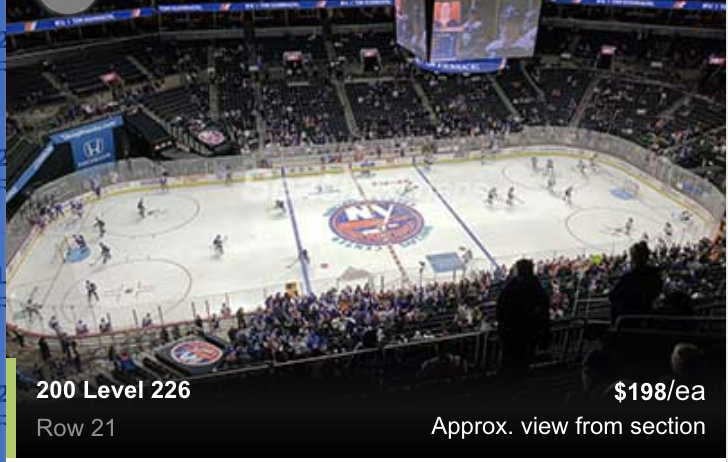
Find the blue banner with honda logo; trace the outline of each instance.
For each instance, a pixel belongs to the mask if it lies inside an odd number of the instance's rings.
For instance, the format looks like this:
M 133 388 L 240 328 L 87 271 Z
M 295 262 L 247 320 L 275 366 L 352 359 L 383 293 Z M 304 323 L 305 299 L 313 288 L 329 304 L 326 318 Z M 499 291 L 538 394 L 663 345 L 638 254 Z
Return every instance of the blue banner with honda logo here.
M 123 120 L 121 116 L 117 116 L 51 135 L 51 139 L 54 145 L 59 145 L 68 142 L 71 148 L 76 170 L 81 170 L 107 163 L 114 162 L 116 158 L 116 152 L 114 138 L 114 129 L 123 125 Z

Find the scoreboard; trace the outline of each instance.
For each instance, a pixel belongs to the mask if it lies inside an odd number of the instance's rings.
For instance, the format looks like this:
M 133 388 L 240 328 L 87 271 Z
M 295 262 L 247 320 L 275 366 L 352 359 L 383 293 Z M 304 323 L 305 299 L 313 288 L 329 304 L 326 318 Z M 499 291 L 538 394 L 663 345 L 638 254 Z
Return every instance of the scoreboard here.
M 426 59 L 428 47 L 428 30 L 426 20 L 426 2 L 422 0 L 395 0 L 396 34 L 397 43 L 411 52 L 416 56 Z
M 476 62 L 480 60 L 492 60 L 528 57 L 533 55 L 537 36 L 541 5 L 541 0 L 395 0 L 397 23 L 397 42 L 412 52 L 422 62 L 441 63 Z

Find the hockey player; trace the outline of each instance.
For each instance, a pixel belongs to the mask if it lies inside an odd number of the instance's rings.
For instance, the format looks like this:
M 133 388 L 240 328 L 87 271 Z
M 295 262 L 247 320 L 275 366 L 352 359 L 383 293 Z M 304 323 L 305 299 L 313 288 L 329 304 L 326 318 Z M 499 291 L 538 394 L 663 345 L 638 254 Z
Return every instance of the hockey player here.
M 76 324 L 76 335 L 85 335 L 89 333 L 87 324 L 82 320 L 78 320 Z
M 463 253 L 461 257 L 462 262 L 466 265 L 468 265 L 473 259 L 473 253 L 471 249 L 466 249 Z
M 624 234 L 629 235 L 632 233 L 634 225 L 634 221 L 632 217 L 629 217 L 624 227 Z
M 79 234 L 80 235 L 73 235 L 72 237 L 77 248 L 81 250 L 85 250 L 87 247 L 87 243 L 84 236 Z
M 82 202 L 72 201 L 71 201 L 70 205 L 73 213 L 78 219 L 82 218 L 83 216 L 84 207 Z
M 98 217 L 96 217 L 95 220 L 94 227 L 98 229 L 99 234 L 99 238 L 103 238 L 105 235 L 105 226 L 106 226 L 105 222 Z
M 51 330 L 55 332 L 59 336 L 63 334 L 63 331 L 59 322 L 56 316 L 54 314 L 50 319 L 48 324 Z
M 213 246 L 216 254 L 221 255 L 224 253 L 223 243 L 224 241 L 221 235 L 217 235 L 214 239 L 213 242 Z
M 582 175 L 586 175 L 586 169 L 587 167 L 585 162 L 581 159 L 578 161 L 577 168 Z
M 53 208 L 54 214 L 57 217 L 64 217 L 63 205 L 60 203 L 55 203 L 52 208 Z
M 169 174 L 167 171 L 163 171 L 160 178 L 160 188 L 162 192 L 168 192 L 169 190 L 169 183 L 168 185 L 169 179 Z
M 670 222 L 666 222 L 665 224 L 664 231 L 665 236 L 669 239 L 671 239 L 673 236 L 673 228 Z
M 142 219 L 146 217 L 146 209 L 143 198 L 142 198 L 138 201 L 137 206 L 137 210 L 140 218 L 142 218 Z
M 90 305 L 94 299 L 98 302 L 99 301 L 99 297 L 96 284 L 89 280 L 87 280 L 85 284 L 86 288 L 87 296 L 89 303 Z
M 110 320 L 107 321 L 105 318 L 101 318 L 99 325 L 99 331 L 102 333 L 110 333 L 112 328 Z
M 102 242 L 100 242 L 99 245 L 100 247 L 102 264 L 107 264 L 108 262 L 111 258 L 111 251 L 109 247 Z
M 306 264 L 304 265 L 309 265 L 310 263 L 310 258 L 307 250 L 306 249 L 302 249 L 300 253 L 299 257 L 302 263 Z
M 489 191 L 487 197 L 488 206 L 489 205 L 493 205 L 494 202 L 497 198 L 497 190 L 494 186 Z
M 596 171 L 598 167 L 597 166 L 597 162 L 598 154 L 595 153 L 590 159 L 590 169 L 591 167 L 592 171 Z
M 532 171 L 537 172 L 539 168 L 538 165 L 538 160 L 536 157 L 532 157 L 531 160 Z
M 34 301 L 31 295 L 27 300 L 22 306 L 23 311 L 26 313 L 28 320 L 32 322 L 37 316 L 42 322 L 43 318 L 41 311 L 42 305 Z
M 550 175 L 547 182 L 547 189 L 551 192 L 553 193 L 556 185 L 556 180 L 554 175 Z
M 225 185 L 230 187 L 233 183 L 233 171 L 231 166 L 227 165 L 225 168 Z
M 285 213 L 286 212 L 286 208 L 285 204 L 283 200 L 276 200 L 274 204 L 274 205 L 273 209 L 281 213 Z
M 648 233 L 646 232 L 645 231 L 642 235 L 641 241 L 647 243 L 649 243 L 650 238 Z
M 102 194 L 102 189 L 100 181 L 96 180 L 92 180 L 91 184 L 91 188 L 93 192 L 97 199 L 100 199 Z
M 572 200 L 574 188 L 573 186 L 568 186 L 564 192 L 564 196 L 563 198 L 566 203 L 570 205 L 572 204 Z
M 547 159 L 546 166 L 546 173 L 551 176 L 555 175 L 554 174 L 554 163 L 552 159 Z
M 508 206 L 512 206 L 514 204 L 515 198 L 515 189 L 514 187 L 510 187 L 507 194 L 507 204 Z
M 431 170 L 433 165 L 434 165 L 434 160 L 431 155 L 428 155 L 424 157 L 423 162 L 424 168 L 427 172 Z

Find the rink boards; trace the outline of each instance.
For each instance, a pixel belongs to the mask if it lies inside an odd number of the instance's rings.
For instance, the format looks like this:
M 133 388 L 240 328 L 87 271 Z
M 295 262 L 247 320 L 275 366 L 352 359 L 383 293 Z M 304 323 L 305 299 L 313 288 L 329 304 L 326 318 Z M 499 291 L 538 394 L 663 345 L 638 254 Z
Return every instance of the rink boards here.
M 476 260 L 482 260 L 478 269 L 490 269 L 483 252 L 477 252 L 479 236 L 484 235 L 478 228 L 481 220 L 479 215 L 474 215 L 482 207 L 481 203 L 469 210 L 470 204 L 454 193 L 452 197 L 448 196 L 447 188 L 443 188 L 444 193 L 439 198 L 435 195 L 425 197 L 413 209 L 424 208 L 428 223 L 436 235 L 443 228 L 450 230 L 450 234 L 444 232 L 433 238 L 414 239 L 407 243 L 407 247 L 397 248 L 393 253 L 386 242 L 379 242 L 379 247 L 386 252 L 371 252 L 371 247 L 355 242 L 345 242 L 347 248 L 332 246 L 331 242 L 321 243 L 318 250 L 313 251 L 314 258 L 320 261 L 322 255 L 327 255 L 325 264 L 333 267 L 339 259 L 348 260 L 348 268 L 339 268 L 348 271 L 362 270 L 357 264 L 357 258 L 346 257 L 346 252 L 353 250 L 370 250 L 364 255 L 376 265 L 378 259 L 382 264 L 382 272 L 377 272 L 368 267 L 369 276 L 387 274 L 389 279 L 395 279 L 399 272 L 401 284 L 403 279 L 409 279 L 409 283 L 417 282 L 417 272 L 412 269 L 420 261 L 431 255 L 446 251 L 457 251 L 467 246 L 476 250 Z M 424 173 L 425 177 L 429 176 L 433 183 L 434 192 L 438 194 L 437 188 L 445 186 L 471 182 L 473 171 L 471 165 L 478 170 L 498 170 L 502 165 L 511 166 L 518 179 L 525 176 L 519 162 L 531 157 L 545 158 L 550 157 L 556 159 L 558 170 L 560 162 L 574 161 L 591 157 L 592 152 L 579 149 L 549 146 L 499 150 L 497 156 L 483 156 L 478 150 L 465 153 L 438 153 L 437 163 L 432 173 Z M 310 165 L 290 166 L 283 169 L 259 170 L 250 171 L 236 175 L 234 179 L 236 186 L 255 183 L 270 184 L 279 184 L 284 170 L 286 178 L 294 185 L 308 178 L 312 179 L 323 177 L 330 181 L 336 182 L 335 178 L 351 178 L 356 183 L 357 172 L 366 170 L 378 172 L 374 178 L 385 179 L 391 177 L 400 182 L 418 182 L 417 175 L 418 168 L 412 164 L 421 165 L 421 159 L 405 158 L 395 158 L 344 165 Z M 46 332 L 48 328 L 39 322 L 28 322 L 16 315 L 14 320 L 12 312 L 20 310 L 21 300 L 28 296 L 28 284 L 32 284 L 32 278 L 25 276 L 19 283 L 15 283 L 16 276 L 27 266 L 27 271 L 33 273 L 40 263 L 38 253 L 46 251 L 49 247 L 46 241 L 58 238 L 58 233 L 50 236 L 34 232 L 24 243 L 8 266 L 9 289 L 8 306 L 8 323 L 15 324 L 20 328 L 36 332 Z M 674 190 L 665 186 L 633 167 L 616 158 L 600 153 L 598 163 L 605 167 L 605 172 L 611 170 L 615 173 L 638 182 L 643 189 L 673 207 L 690 211 L 702 224 L 703 234 L 708 234 L 714 225 L 708 213 L 691 200 Z M 173 255 L 169 262 L 163 263 L 156 262 L 143 264 L 132 258 L 128 264 L 145 271 L 170 273 L 169 280 L 163 284 L 177 285 L 187 287 L 181 295 L 163 290 L 165 303 L 172 297 L 179 306 L 189 304 L 191 300 L 199 300 L 196 314 L 207 315 L 208 306 L 202 307 L 202 300 L 206 299 L 207 292 L 194 287 L 200 279 L 216 278 L 214 272 L 188 275 L 184 272 L 194 273 L 195 261 L 177 264 L 178 255 Z M 352 201 L 352 197 L 356 195 L 354 187 L 346 194 L 350 197 L 341 197 L 329 204 L 323 203 L 310 207 L 302 198 L 300 191 L 294 190 L 292 201 L 294 213 L 303 224 L 302 234 L 309 234 L 303 237 L 304 242 L 316 241 L 319 234 L 328 233 L 328 229 L 319 226 L 313 234 L 307 230 L 309 222 L 320 221 L 320 210 L 333 208 Z M 214 196 L 217 187 L 225 183 L 225 178 L 219 175 L 203 175 L 170 179 L 170 186 L 173 194 L 187 190 L 196 192 L 192 194 L 201 195 L 198 202 L 205 202 L 205 187 L 212 187 L 210 194 Z M 125 196 L 153 193 L 159 189 L 158 180 L 151 179 L 110 186 L 105 189 L 101 203 Z M 299 265 L 288 262 L 279 268 L 268 268 L 272 272 L 281 271 L 286 274 L 284 278 L 276 281 L 270 280 L 271 290 L 279 289 L 287 282 L 297 281 L 301 283 L 300 290 L 305 290 L 303 282 L 306 270 Z M 70 298 L 73 303 L 74 316 L 64 316 L 66 328 L 77 317 L 81 317 L 76 313 L 92 313 L 96 319 L 112 309 L 95 310 L 79 308 L 80 297 Z M 193 311 L 186 308 L 183 313 L 171 308 L 168 313 L 160 313 L 159 319 L 166 317 L 165 322 L 187 320 L 191 319 Z M 323 291 L 321 284 L 329 283 L 338 285 L 338 277 L 332 277 L 330 271 L 317 267 L 320 277 L 314 274 L 309 277 L 322 281 L 312 291 Z M 56 304 L 55 312 L 65 313 L 68 309 L 67 298 L 58 299 L 57 294 L 49 294 L 44 301 L 46 305 Z M 68 271 L 67 265 L 59 265 L 58 274 L 51 275 L 49 293 L 55 289 L 51 285 L 58 283 L 63 284 L 66 277 L 63 273 Z M 370 200 L 363 191 L 375 192 L 372 180 L 363 179 L 359 180 L 363 197 L 357 197 L 360 201 L 365 197 L 365 201 Z M 271 233 L 282 241 L 290 240 L 290 224 L 285 220 L 278 220 L 276 226 L 284 222 L 287 230 L 279 229 L 280 234 Z M 298 251 L 294 245 L 288 245 L 285 249 L 271 250 L 270 254 L 285 253 L 290 260 L 290 255 L 296 255 Z M 126 291 L 133 290 L 143 295 L 144 287 L 140 282 L 136 287 L 119 289 L 120 293 L 119 300 L 124 299 Z M 243 204 L 243 208 L 267 207 L 269 203 L 267 198 L 255 204 Z M 96 199 L 88 193 L 82 200 L 93 210 Z M 503 214 L 501 219 L 518 224 L 517 214 Z M 255 222 L 268 220 L 269 216 L 263 215 L 252 222 L 245 223 L 241 226 L 256 227 Z M 133 327 L 134 323 L 128 315 L 123 323 L 117 323 L 117 327 Z M 446 166 L 453 166 L 452 175 L 438 178 L 438 170 L 449 171 Z M 532 212 L 537 215 L 550 213 L 549 208 L 537 207 Z M 482 239 L 484 251 L 497 238 L 492 237 Z M 410 212 L 404 211 L 402 222 L 409 226 Z M 416 252 L 414 257 L 411 250 L 419 246 L 428 248 L 426 252 Z M 213 312 L 223 299 L 210 296 L 214 300 Z M 246 262 L 242 260 L 227 269 L 242 266 Z M 480 193 L 471 191 L 462 195 L 476 196 Z M 525 253 L 534 255 L 538 253 L 533 249 L 528 249 Z M 467 168 L 463 171 L 458 170 L 457 164 L 461 164 Z M 179 202 L 181 208 L 192 207 L 183 202 Z M 510 237 L 512 231 L 505 231 L 500 234 Z M 501 181 L 493 177 L 487 181 L 494 183 Z M 237 245 L 244 240 L 231 238 Z M 516 240 L 511 243 L 515 249 L 519 246 Z M 118 243 L 119 247 L 126 247 L 129 243 Z M 407 262 L 394 264 L 398 258 Z M 154 304 L 152 300 L 146 300 L 145 305 Z M 260 236 L 266 237 L 267 231 L 261 231 Z M 160 291 L 160 286 L 156 286 L 152 291 Z M 93 328 L 92 320 L 88 319 L 87 323 Z M 428 184 L 424 182 L 420 185 L 425 189 Z M 437 246 L 429 244 L 433 240 L 437 242 Z M 554 233 L 554 238 L 560 237 L 560 233 Z M 146 236 L 140 236 L 138 240 L 145 240 Z M 653 228 L 657 226 L 657 222 L 650 224 Z M 223 291 L 232 290 L 228 285 Z M 618 183 L 621 179 L 615 177 L 614 181 Z M 282 196 L 282 190 L 274 195 Z M 392 195 L 395 191 L 387 191 L 387 194 Z M 502 174 L 508 173 L 504 166 Z M 334 275 L 339 277 L 344 270 Z M 127 307 L 133 304 L 120 304 Z M 531 202 L 540 202 L 540 198 Z M 606 204 L 596 203 L 600 207 Z M 658 207 L 667 207 L 661 203 Z M 238 251 L 247 250 L 238 247 Z M 128 238 L 135 238 L 132 233 Z M 252 309 L 246 304 L 245 309 Z M 397 255 L 402 253 L 402 259 Z M 135 317 L 141 316 L 135 312 Z M 46 250 L 38 249 L 43 246 Z M 213 294 L 218 292 L 211 289 Z M 498 183 L 501 188 L 506 187 Z M 44 290 L 41 286 L 40 293 Z M 497 241 L 494 245 L 498 247 Z

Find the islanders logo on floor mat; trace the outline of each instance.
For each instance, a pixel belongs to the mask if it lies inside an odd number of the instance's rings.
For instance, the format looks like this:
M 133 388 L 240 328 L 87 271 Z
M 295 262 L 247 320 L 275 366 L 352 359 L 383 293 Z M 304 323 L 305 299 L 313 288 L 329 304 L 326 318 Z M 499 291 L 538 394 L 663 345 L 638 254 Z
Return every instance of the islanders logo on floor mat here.
M 346 203 L 332 209 L 328 212 L 330 228 L 336 236 L 335 241 L 351 247 L 371 249 L 388 245 L 409 245 L 423 239 L 427 232 L 424 219 L 420 213 L 410 206 L 400 202 L 385 200 L 373 200 Z
M 217 347 L 207 342 L 196 340 L 180 342 L 171 349 L 170 355 L 173 360 L 183 365 L 196 367 L 209 366 L 217 363 L 221 359 L 223 352 Z

